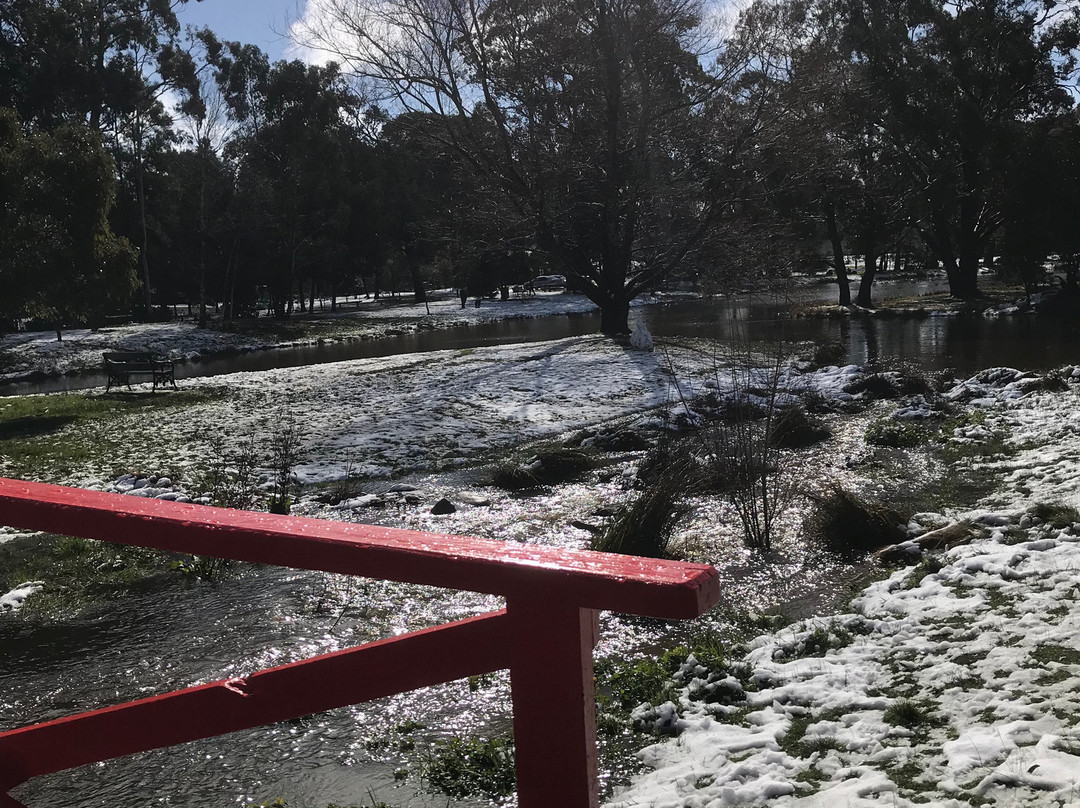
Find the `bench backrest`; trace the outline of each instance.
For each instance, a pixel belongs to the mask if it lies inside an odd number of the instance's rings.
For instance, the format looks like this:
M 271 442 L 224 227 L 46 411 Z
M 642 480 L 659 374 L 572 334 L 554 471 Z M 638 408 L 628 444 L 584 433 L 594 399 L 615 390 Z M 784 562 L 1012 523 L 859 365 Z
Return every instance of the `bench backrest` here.
M 150 362 L 155 361 L 154 355 L 149 352 L 136 352 L 128 351 L 126 352 L 107 352 L 103 355 L 106 362 L 118 363 L 139 362 Z

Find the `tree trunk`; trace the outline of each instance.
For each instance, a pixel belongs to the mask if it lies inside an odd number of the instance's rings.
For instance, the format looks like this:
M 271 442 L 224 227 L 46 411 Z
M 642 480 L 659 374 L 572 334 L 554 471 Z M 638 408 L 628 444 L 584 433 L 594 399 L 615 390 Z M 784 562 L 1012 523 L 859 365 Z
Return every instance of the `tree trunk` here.
M 627 295 L 614 295 L 600 304 L 601 316 L 600 333 L 611 336 L 618 335 L 624 335 L 629 333 L 629 302 Z
M 871 294 L 874 278 L 876 274 L 878 256 L 872 251 L 868 251 L 865 255 L 865 266 L 859 289 L 857 300 L 857 305 L 868 308 L 872 306 L 872 299 Z
M 978 267 L 982 249 L 982 244 L 977 232 L 978 224 L 978 202 L 970 194 L 960 200 L 960 230 L 958 234 L 959 252 L 957 283 L 955 287 L 950 283 L 952 296 L 968 301 L 978 296 Z
M 834 205 L 830 199 L 826 207 L 826 220 L 828 235 L 833 250 L 833 264 L 837 279 L 839 296 L 837 305 L 844 306 L 851 306 L 850 284 L 847 273 L 842 244 L 837 224 Z
M 206 174 L 206 163 L 209 144 L 200 141 L 199 213 L 199 249 L 198 260 L 199 282 L 199 317 L 198 324 L 200 328 L 205 328 L 207 324 L 205 256 L 206 250 L 206 204 L 205 200 L 207 179 Z
M 415 260 L 413 255 L 410 250 L 405 250 L 404 253 L 405 260 L 413 287 L 414 299 L 415 304 L 427 303 L 427 293 L 418 263 Z
M 141 129 L 136 136 L 136 181 L 140 220 L 141 239 L 140 260 L 144 290 L 144 301 L 147 322 L 152 319 L 152 299 L 148 258 L 148 228 L 147 224 L 144 173 L 144 164 L 142 150 Z

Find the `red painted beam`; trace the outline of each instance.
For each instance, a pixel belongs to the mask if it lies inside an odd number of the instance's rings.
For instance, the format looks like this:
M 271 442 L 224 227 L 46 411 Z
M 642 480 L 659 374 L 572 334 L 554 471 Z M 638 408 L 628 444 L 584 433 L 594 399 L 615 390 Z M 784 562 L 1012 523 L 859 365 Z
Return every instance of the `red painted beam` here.
M 504 610 L 260 671 L 244 678 L 220 681 L 27 727 L 0 733 L 0 792 L 5 792 L 31 778 L 83 765 L 268 724 L 508 667 L 510 663 L 509 649 L 516 640 Z M 19 805 L 9 797 L 0 795 L 0 808 Z
M 689 619 L 704 613 L 719 600 L 718 573 L 710 566 L 592 552 L 558 549 L 313 519 L 229 510 L 19 481 L 0 479 L 0 524 L 173 551 L 496 594 L 549 599 L 582 607 L 673 619 Z
M 598 612 L 548 601 L 532 601 L 508 598 L 507 610 L 517 636 L 529 639 L 514 646 L 510 670 L 512 694 L 518 800 L 519 808 L 548 808 L 552 806 L 599 808 L 598 762 L 597 758 L 593 650 L 599 635 Z

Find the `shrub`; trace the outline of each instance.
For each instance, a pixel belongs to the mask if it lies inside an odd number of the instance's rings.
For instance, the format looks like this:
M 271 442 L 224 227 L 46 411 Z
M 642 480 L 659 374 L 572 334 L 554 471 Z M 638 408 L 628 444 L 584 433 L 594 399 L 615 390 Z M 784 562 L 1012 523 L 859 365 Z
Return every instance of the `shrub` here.
M 252 508 L 255 502 L 257 483 L 257 470 L 260 459 L 254 433 L 250 433 L 235 451 L 227 449 L 224 441 L 219 435 L 211 438 L 208 465 L 194 483 L 194 488 L 214 506 L 245 510 Z
M 769 439 L 775 447 L 792 449 L 809 447 L 830 438 L 832 433 L 821 421 L 809 418 L 803 408 L 798 406 L 792 406 L 781 409 L 771 421 Z
M 814 367 L 819 368 L 840 365 L 845 359 L 847 355 L 847 350 L 841 341 L 831 341 L 830 342 L 816 346 L 811 361 Z
M 1042 376 L 1036 379 L 1032 379 L 1029 383 L 1025 385 L 1025 392 L 1043 391 L 1044 392 L 1066 392 L 1069 388 L 1068 380 L 1072 374 L 1062 369 L 1056 369 L 1048 372 Z
M 559 447 L 535 453 L 521 462 L 511 463 L 498 468 L 493 472 L 492 482 L 494 486 L 508 490 L 520 490 L 569 482 L 578 478 L 593 465 L 591 457 L 585 452 L 580 450 Z
M 1080 522 L 1080 513 L 1074 507 L 1061 504 L 1037 503 L 1028 510 L 1030 515 L 1059 530 L 1070 526 L 1076 522 Z
M 447 741 L 437 742 L 433 750 L 421 760 L 421 775 L 431 787 L 452 797 L 460 799 L 472 796 L 482 796 L 492 799 L 509 796 L 514 792 L 516 784 L 514 764 L 514 750 L 511 738 L 495 738 L 487 740 L 455 737 Z
M 852 394 L 866 393 L 868 397 L 875 399 L 892 399 L 907 395 L 929 395 L 932 391 L 932 385 L 927 379 L 920 376 L 900 373 L 877 373 L 865 375 L 845 387 L 845 392 Z
M 630 504 L 619 509 L 592 543 L 592 549 L 604 552 L 660 558 L 665 557 L 675 527 L 686 508 L 680 505 L 679 499 L 684 490 L 685 478 L 677 473 L 677 466 L 669 465 L 666 473 L 638 494 Z
M 866 374 L 845 387 L 844 391 L 853 395 L 864 393 L 870 398 L 879 399 L 888 399 L 897 397 L 901 394 L 890 377 L 884 374 Z
M 269 506 L 270 513 L 289 514 L 291 509 L 292 495 L 295 487 L 294 470 L 303 457 L 302 441 L 303 437 L 302 429 L 295 422 L 280 419 L 271 436 L 270 460 L 274 487 Z
M 907 523 L 908 517 L 882 504 L 868 502 L 841 487 L 835 487 L 825 495 L 808 493 L 808 497 L 816 508 L 804 524 L 804 529 L 830 551 L 847 556 L 860 556 L 880 547 L 901 542 L 907 537 L 901 526 Z
M 927 438 L 926 432 L 914 424 L 887 418 L 881 418 L 870 424 L 865 433 L 865 441 L 872 445 L 895 448 L 913 448 L 923 443 Z

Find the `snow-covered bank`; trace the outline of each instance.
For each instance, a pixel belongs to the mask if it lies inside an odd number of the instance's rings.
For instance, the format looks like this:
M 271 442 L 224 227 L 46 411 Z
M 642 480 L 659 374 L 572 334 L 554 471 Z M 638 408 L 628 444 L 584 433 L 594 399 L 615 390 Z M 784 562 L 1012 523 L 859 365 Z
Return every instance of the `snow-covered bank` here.
M 1080 589 L 1080 514 L 1068 506 L 1080 503 L 1080 434 L 1075 387 L 1046 392 L 1034 377 L 1007 369 L 992 369 L 954 388 L 953 398 L 986 409 L 986 431 L 1007 430 L 1014 451 L 970 461 L 970 473 L 1001 475 L 1002 485 L 977 510 L 962 514 L 982 536 L 972 544 L 951 549 L 873 584 L 852 600 L 850 613 L 803 621 L 752 642 L 743 664 L 732 667 L 746 693 L 729 704 L 710 703 L 705 694 L 728 674 L 708 674 L 692 660 L 682 667 L 678 703 L 655 706 L 652 714 L 678 723 L 679 737 L 645 749 L 644 761 L 655 769 L 612 798 L 609 808 L 717 808 L 770 805 L 821 808 L 864 806 L 961 808 L 971 805 L 1032 806 L 1080 806 Z
M 603 337 L 586 337 L 537 344 L 434 352 L 185 380 L 184 391 L 205 399 L 179 410 L 136 412 L 96 422 L 94 435 L 86 435 L 77 424 L 50 433 L 50 441 L 93 441 L 91 456 L 70 471 L 60 471 L 44 457 L 36 467 L 19 471 L 36 479 L 94 487 L 111 486 L 124 474 L 169 476 L 173 482 L 187 480 L 219 450 L 235 450 L 253 435 L 263 448 L 276 426 L 291 421 L 303 433 L 303 459 L 295 471 L 304 484 L 342 479 L 348 464 L 360 476 L 388 476 L 415 471 L 456 468 L 493 450 L 642 412 L 671 401 L 670 380 L 663 355 L 629 350 Z M 0 474 L 12 474 L 11 466 L 0 457 Z M 169 392 L 159 400 L 167 407 Z
M 851 614 L 809 620 L 756 641 L 746 658 L 750 671 L 745 701 L 727 707 L 691 701 L 685 689 L 678 708 L 684 730 L 678 738 L 646 749 L 645 762 L 657 768 L 611 802 L 612 808 L 648 805 L 657 808 L 754 805 L 835 806 L 909 806 L 929 804 L 950 808 L 982 803 L 1001 805 L 1075 805 L 1080 788 L 1080 652 L 1075 647 L 1080 624 L 1080 592 L 1074 572 L 1080 567 L 1080 522 L 1059 528 L 1045 523 L 1019 529 L 1020 514 L 995 515 L 989 539 L 947 552 L 938 571 L 904 569 L 873 585 L 853 601 Z M 695 665 L 689 662 L 683 674 L 692 681 Z
M 230 352 L 260 350 L 351 339 L 368 340 L 398 334 L 518 318 L 530 318 L 592 311 L 596 306 L 580 294 L 540 293 L 533 297 L 506 301 L 483 301 L 481 306 L 461 308 L 458 300 L 446 294 L 425 306 L 394 301 L 352 303 L 338 312 L 320 311 L 309 317 L 299 315 L 287 324 L 307 334 L 292 337 L 257 335 L 198 327 L 191 320 L 168 323 L 133 324 L 92 330 L 83 328 L 64 330 L 62 341 L 57 341 L 55 332 L 30 332 L 0 335 L 0 380 L 13 380 L 37 373 L 56 375 L 101 367 L 103 351 L 147 351 L 174 358 L 194 358 Z M 643 297 L 637 304 L 655 301 Z

